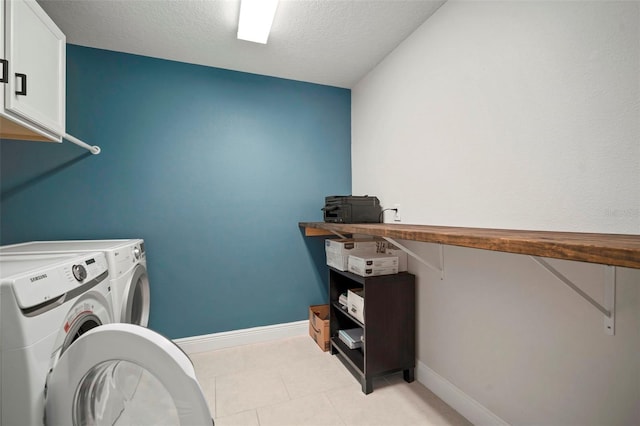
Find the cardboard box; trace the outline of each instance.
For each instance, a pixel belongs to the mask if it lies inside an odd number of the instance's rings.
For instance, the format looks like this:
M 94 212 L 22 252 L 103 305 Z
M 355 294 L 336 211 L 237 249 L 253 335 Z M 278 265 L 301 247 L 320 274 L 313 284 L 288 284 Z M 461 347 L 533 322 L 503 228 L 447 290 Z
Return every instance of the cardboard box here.
M 341 271 L 348 271 L 348 256 L 354 254 L 373 254 L 378 252 L 386 247 L 385 241 L 366 239 L 327 239 L 325 242 L 325 248 L 327 265 L 335 268 Z
M 341 271 L 348 271 L 348 257 L 351 255 L 363 255 L 377 253 L 385 253 L 389 255 L 398 257 L 398 271 L 407 271 L 407 253 L 389 242 L 379 239 L 327 239 L 325 242 L 325 248 L 327 265 L 335 268 Z
M 398 273 L 398 257 L 380 253 L 368 255 L 363 256 L 359 255 L 350 255 L 348 261 L 348 271 L 361 276 L 371 276 L 393 274 Z
M 323 305 L 313 305 L 309 307 L 309 334 L 323 351 L 328 351 L 330 347 L 329 332 L 330 334 L 329 325 L 329 304 Z
M 365 293 L 363 288 L 356 288 L 348 290 L 347 301 L 348 299 L 348 312 L 362 323 L 365 324 L 364 311 L 364 295 Z
M 338 302 L 341 307 L 346 310 L 348 306 L 348 304 L 347 293 L 346 292 L 339 295 L 339 297 Z
M 373 268 L 361 270 L 356 267 L 348 271 L 364 277 L 380 276 L 383 275 L 391 275 L 396 274 L 399 272 L 397 267 L 381 268 Z
M 373 253 L 375 254 L 363 255 L 349 255 L 349 264 L 353 264 L 362 267 L 386 268 L 393 267 L 398 267 L 398 257 L 384 253 Z
M 397 256 L 398 258 L 398 271 L 400 272 L 407 271 L 408 269 L 407 253 L 390 243 L 387 244 L 385 251 L 386 255 Z

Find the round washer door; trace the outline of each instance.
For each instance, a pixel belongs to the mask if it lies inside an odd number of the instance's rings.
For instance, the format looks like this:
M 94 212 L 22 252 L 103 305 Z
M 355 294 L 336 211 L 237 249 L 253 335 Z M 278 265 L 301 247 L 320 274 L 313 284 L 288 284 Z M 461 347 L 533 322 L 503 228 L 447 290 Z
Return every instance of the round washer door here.
M 153 425 L 162 424 L 211 426 L 213 422 L 206 400 L 196 378 L 191 362 L 185 353 L 174 343 L 154 331 L 132 324 L 117 323 L 100 326 L 89 331 L 76 340 L 61 356 L 47 380 L 45 423 L 49 425 Z

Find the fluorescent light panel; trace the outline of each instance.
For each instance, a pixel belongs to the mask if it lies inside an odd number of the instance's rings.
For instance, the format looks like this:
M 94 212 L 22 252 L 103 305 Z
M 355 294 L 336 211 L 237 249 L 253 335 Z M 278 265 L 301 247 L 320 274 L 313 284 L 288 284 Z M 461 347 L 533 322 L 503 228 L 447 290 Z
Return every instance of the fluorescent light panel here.
M 270 31 L 278 4 L 278 0 L 241 0 L 240 15 L 238 27 L 237 38 L 240 39 L 258 43 L 266 44 L 269 36 Z

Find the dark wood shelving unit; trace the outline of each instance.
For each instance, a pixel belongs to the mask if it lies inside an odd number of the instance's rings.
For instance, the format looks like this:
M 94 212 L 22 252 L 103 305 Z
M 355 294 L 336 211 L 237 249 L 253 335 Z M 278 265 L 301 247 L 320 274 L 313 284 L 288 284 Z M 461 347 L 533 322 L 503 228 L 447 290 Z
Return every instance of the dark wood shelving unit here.
M 409 382 L 414 381 L 415 373 L 415 276 L 404 271 L 396 274 L 367 277 L 362 277 L 352 273 L 339 270 L 329 267 L 329 287 L 331 354 L 340 356 L 342 361 L 361 383 L 363 392 L 367 394 L 373 391 L 372 378 L 403 370 L 404 379 Z M 350 314 L 338 304 L 340 294 L 355 288 L 365 288 L 364 305 L 364 324 Z M 351 328 L 364 328 L 364 340 L 362 348 L 351 349 L 338 338 L 338 330 Z

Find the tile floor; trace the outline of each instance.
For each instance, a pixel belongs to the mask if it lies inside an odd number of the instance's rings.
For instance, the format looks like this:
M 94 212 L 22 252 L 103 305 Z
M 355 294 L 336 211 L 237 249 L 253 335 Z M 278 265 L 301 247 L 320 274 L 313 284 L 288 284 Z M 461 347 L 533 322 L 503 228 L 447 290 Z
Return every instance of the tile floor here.
M 277 341 L 243 346 L 190 355 L 195 367 L 197 377 L 206 395 L 217 426 L 241 425 L 246 426 L 299 426 L 414 425 L 471 425 L 468 421 L 427 389 L 416 381 L 410 384 L 403 381 L 401 373 L 377 379 L 374 383 L 374 392 L 368 395 L 363 394 L 359 383 L 348 371 L 337 357 L 321 351 L 309 336 L 301 336 Z

